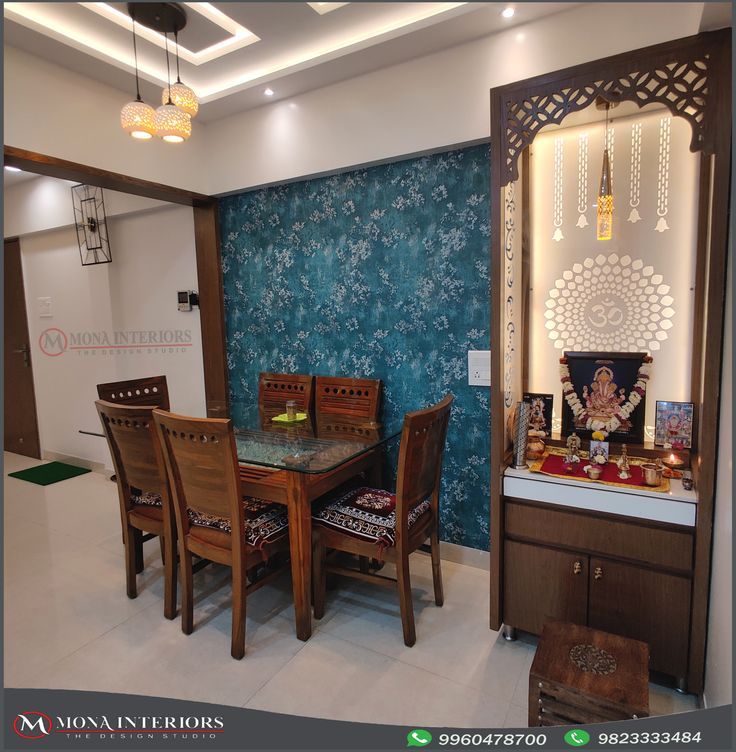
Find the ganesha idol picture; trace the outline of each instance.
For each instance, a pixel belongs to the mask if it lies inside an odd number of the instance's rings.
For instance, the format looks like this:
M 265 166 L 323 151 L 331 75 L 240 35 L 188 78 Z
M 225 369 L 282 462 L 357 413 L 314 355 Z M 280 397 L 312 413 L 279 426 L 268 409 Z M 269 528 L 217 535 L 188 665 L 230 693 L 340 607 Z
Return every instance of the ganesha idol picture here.
M 651 369 L 652 358 L 643 353 L 571 353 L 566 353 L 560 362 L 560 374 L 563 390 L 563 433 L 568 434 L 573 431 L 588 437 L 594 432 L 601 432 L 608 438 L 636 443 L 643 442 L 644 402 Z

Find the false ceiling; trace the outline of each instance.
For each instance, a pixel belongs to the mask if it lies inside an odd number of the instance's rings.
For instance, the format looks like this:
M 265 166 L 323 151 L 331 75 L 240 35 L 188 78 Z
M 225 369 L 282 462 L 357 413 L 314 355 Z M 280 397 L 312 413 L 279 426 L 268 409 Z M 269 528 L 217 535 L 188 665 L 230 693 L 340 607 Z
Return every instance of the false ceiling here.
M 201 119 L 211 120 L 430 53 L 574 7 L 580 3 L 447 3 L 405 2 L 383 3 L 232 2 L 212 3 L 182 3 L 189 21 L 179 36 L 180 78 L 194 89 L 202 102 Z M 5 44 L 15 46 L 59 65 L 134 94 L 132 30 L 125 3 L 4 2 Z M 143 99 L 157 106 L 167 77 L 164 37 L 138 25 L 138 56 Z M 511 5 L 516 13 L 510 18 L 502 17 L 502 11 Z M 268 99 L 264 93 L 268 88 L 275 93 Z

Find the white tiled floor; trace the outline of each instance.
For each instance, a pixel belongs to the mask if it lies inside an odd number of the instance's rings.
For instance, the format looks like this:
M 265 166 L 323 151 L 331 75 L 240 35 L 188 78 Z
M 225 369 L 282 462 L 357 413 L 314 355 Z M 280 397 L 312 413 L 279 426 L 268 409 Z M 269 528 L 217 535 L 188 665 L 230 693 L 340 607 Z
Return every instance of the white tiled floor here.
M 408 725 L 475 727 L 526 726 L 527 676 L 536 645 L 528 636 L 510 644 L 488 629 L 488 572 L 444 561 L 445 604 L 441 609 L 434 606 L 428 556 L 412 556 L 412 574 L 418 641 L 412 649 L 404 647 L 397 600 L 392 590 L 344 580 L 328 595 L 327 612 L 306 644 L 295 638 L 288 575 L 248 598 L 247 653 L 241 662 L 230 658 L 229 574 L 225 568 L 210 565 L 195 576 L 195 632 L 185 637 L 178 622 L 165 620 L 162 613 L 162 569 L 156 540 L 145 543 L 146 571 L 138 577 L 139 597 L 132 601 L 125 596 L 122 547 L 116 487 L 102 474 L 92 473 L 45 487 L 5 477 L 5 686 L 99 690 L 188 699 L 317 717 Z M 673 713 L 695 708 L 695 698 L 651 685 L 652 713 Z M 38 461 L 5 453 L 5 473 L 35 465 Z

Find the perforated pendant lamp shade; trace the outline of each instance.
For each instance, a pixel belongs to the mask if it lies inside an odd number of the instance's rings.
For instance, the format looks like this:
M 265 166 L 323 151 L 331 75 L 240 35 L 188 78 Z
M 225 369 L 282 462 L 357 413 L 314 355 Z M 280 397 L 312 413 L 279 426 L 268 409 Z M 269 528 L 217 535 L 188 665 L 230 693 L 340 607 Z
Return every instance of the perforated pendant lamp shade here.
M 151 139 L 156 132 L 154 121 L 155 113 L 153 107 L 143 102 L 140 92 L 137 59 L 137 50 L 135 28 L 135 19 L 133 19 L 133 39 L 136 83 L 136 99 L 124 105 L 120 114 L 120 121 L 122 129 L 134 138 L 141 140 Z
M 171 85 L 169 90 L 166 86 L 162 91 L 162 104 L 167 104 L 170 99 L 173 104 L 188 114 L 192 118 L 196 116 L 199 106 L 198 100 L 193 90 L 180 81 Z
M 179 143 L 185 141 L 190 137 L 192 128 L 190 115 L 182 110 L 172 103 L 167 103 L 158 107 L 155 113 L 155 130 L 157 135 L 165 141 L 171 143 Z
M 162 91 L 162 105 L 171 102 L 193 118 L 197 115 L 199 107 L 199 103 L 195 92 L 189 87 L 181 81 L 179 67 L 178 42 L 178 32 L 174 31 L 177 82 L 169 86 L 165 86 Z
M 151 139 L 156 132 L 156 128 L 154 123 L 155 111 L 151 106 L 139 99 L 129 102 L 122 108 L 120 116 L 121 126 L 123 130 L 134 138 L 141 140 Z

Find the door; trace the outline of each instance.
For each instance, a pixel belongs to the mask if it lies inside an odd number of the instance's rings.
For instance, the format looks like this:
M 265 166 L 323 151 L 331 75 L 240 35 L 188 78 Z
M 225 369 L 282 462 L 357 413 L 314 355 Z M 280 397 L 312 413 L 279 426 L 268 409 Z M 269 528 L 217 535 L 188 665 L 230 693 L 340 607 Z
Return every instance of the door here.
M 4 450 L 40 459 L 40 448 L 28 326 L 19 240 L 13 239 L 4 242 Z
M 546 620 L 560 620 L 585 625 L 587 621 L 588 557 L 539 546 L 506 540 L 504 550 L 504 582 L 503 623 L 539 635 Z
M 663 573 L 639 567 L 603 559 L 590 558 L 590 575 L 589 627 L 647 642 L 650 647 L 650 668 L 678 678 L 687 676 L 691 581 L 687 578 Z

